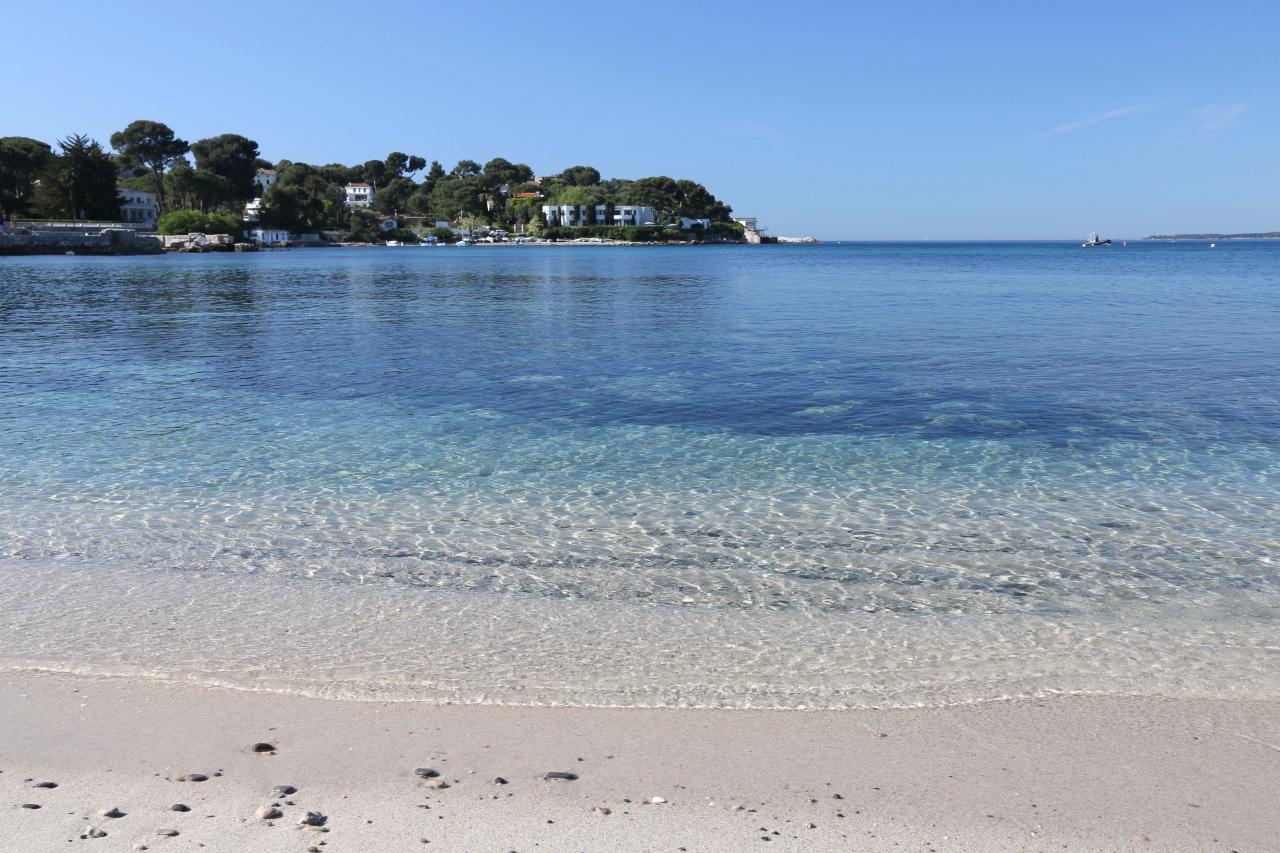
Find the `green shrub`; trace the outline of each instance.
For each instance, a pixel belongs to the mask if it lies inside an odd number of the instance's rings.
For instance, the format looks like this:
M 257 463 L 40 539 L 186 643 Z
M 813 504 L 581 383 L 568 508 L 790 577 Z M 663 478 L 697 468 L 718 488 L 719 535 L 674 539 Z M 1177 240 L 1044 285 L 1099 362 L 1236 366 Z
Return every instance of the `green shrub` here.
M 217 234 L 229 234 L 239 237 L 243 231 L 241 221 L 233 215 L 220 213 L 204 214 L 195 210 L 177 210 L 159 217 L 157 229 L 160 234 L 171 235 L 194 233 Z

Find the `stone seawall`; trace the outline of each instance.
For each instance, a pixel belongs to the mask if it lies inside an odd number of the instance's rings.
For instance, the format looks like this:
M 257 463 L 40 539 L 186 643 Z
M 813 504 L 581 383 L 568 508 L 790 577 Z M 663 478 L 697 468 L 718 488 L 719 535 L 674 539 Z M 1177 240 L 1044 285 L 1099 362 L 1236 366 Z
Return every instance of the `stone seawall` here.
M 140 235 L 127 229 L 108 229 L 93 233 L 73 233 L 41 232 L 21 234 L 6 233 L 0 234 L 0 255 L 65 254 L 90 255 L 118 255 L 161 254 L 163 249 L 160 239 L 154 236 Z

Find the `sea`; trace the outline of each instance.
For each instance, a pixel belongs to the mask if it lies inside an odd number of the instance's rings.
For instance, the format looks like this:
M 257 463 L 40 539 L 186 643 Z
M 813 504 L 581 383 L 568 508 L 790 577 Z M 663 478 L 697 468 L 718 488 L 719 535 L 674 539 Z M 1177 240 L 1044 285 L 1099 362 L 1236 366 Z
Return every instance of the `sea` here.
M 309 249 L 242 254 L 0 258 L 0 672 L 53 671 L 356 700 L 626 707 L 816 709 L 911 707 L 1067 695 L 1280 699 L 1280 241 L 1136 241 L 1085 250 L 1077 242 L 887 243 L 707 247 L 503 246 Z

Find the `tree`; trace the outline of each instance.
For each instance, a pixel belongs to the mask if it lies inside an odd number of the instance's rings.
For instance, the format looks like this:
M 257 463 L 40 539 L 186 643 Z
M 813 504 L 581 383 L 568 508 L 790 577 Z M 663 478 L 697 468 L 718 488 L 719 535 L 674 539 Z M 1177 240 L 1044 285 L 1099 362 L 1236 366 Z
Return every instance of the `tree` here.
M 213 208 L 225 191 L 223 180 L 207 171 L 195 171 L 185 157 L 179 159 L 164 176 L 165 190 L 171 206 L 177 209 L 197 209 L 204 213 Z
M 340 164 L 328 164 L 317 168 L 324 180 L 337 186 L 342 186 L 350 182 L 363 179 L 363 175 L 359 167 L 350 167 Z
M 669 177 L 660 176 L 639 179 L 625 186 L 621 193 L 621 203 L 648 206 L 654 208 L 660 218 L 675 214 L 681 203 L 681 194 L 677 183 Z
M 399 176 L 391 179 L 375 194 L 374 206 L 378 211 L 387 214 L 408 209 L 410 197 L 418 190 L 418 186 L 410 178 Z
M 476 161 L 465 159 L 459 161 L 450 173 L 450 177 L 463 178 L 476 176 L 482 174 L 482 167 Z
M 501 186 L 519 182 L 518 175 L 513 164 L 503 158 L 499 157 L 492 159 L 485 164 L 482 171 L 486 188 L 492 191 L 497 191 Z
M 186 141 L 176 137 L 173 130 L 163 123 L 147 120 L 136 120 L 128 125 L 124 130 L 113 134 L 110 139 L 112 147 L 121 154 L 126 165 L 142 167 L 152 174 L 159 209 L 163 210 L 165 202 L 163 174 L 190 150 Z
M 679 202 L 675 211 L 676 215 L 697 219 L 707 218 L 716 221 L 728 221 L 731 208 L 719 201 L 701 184 L 687 179 L 675 181 Z
M 83 135 L 76 134 L 58 142 L 60 153 L 50 158 L 40 173 L 36 196 L 36 204 L 41 213 L 49 218 L 96 219 L 113 220 L 119 217 L 119 197 L 117 188 L 118 168 L 116 163 L 97 141 Z
M 587 186 L 599 184 L 601 180 L 600 172 L 595 168 L 587 166 L 574 166 L 563 171 L 558 177 L 560 182 L 573 186 Z
M 424 187 L 429 194 L 435 187 L 439 180 L 445 177 L 445 172 L 441 164 L 437 161 L 432 161 L 431 165 L 424 181 Z
M 461 228 L 470 236 L 476 231 L 484 228 L 487 224 L 483 218 L 477 215 L 469 214 L 463 216 L 460 221 Z
M 344 193 L 338 185 L 327 179 L 324 169 L 305 164 L 282 161 L 277 168 L 277 180 L 263 198 L 262 220 L 265 225 L 297 232 L 315 232 L 333 223 L 339 210 L 345 219 Z
M 362 174 L 363 180 L 369 182 L 376 189 L 383 181 L 387 173 L 386 163 L 381 160 L 370 160 L 365 163 L 362 168 Z
M 239 218 L 228 214 L 207 214 L 194 210 L 185 209 L 172 211 L 160 217 L 157 226 L 158 233 L 166 235 L 198 233 L 211 234 L 229 234 L 239 237 L 243 231 Z
M 408 159 L 407 172 L 411 177 L 419 171 L 426 167 L 426 162 L 423 157 L 415 155 L 410 155 Z
M 201 140 L 190 146 L 196 161 L 196 170 L 206 172 L 216 179 L 218 204 L 237 205 L 255 196 L 254 178 L 256 173 L 259 154 L 256 142 L 238 134 L 224 134 Z
M 481 216 L 486 212 L 483 195 L 484 188 L 478 175 L 465 178 L 447 177 L 439 181 L 431 192 L 428 202 L 429 209 L 433 214 L 442 219 L 454 220 L 466 214 Z
M 384 165 L 386 174 L 389 178 L 393 178 L 401 176 L 406 170 L 409 162 L 409 156 L 401 152 L 392 152 L 387 155 Z
M 0 137 L 0 212 L 11 217 L 25 213 L 35 190 L 37 176 L 53 157 L 49 144 L 31 138 L 15 137 Z

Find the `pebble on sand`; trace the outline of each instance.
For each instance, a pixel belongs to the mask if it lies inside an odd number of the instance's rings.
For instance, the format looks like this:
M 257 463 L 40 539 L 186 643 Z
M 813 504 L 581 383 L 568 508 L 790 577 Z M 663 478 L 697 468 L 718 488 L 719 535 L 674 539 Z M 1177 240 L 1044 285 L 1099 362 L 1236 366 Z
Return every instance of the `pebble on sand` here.
M 257 809 L 255 813 L 260 820 L 273 820 L 281 818 L 284 814 L 281 810 L 273 806 L 262 806 Z
M 593 814 L 600 816 L 607 816 L 612 813 L 610 808 L 602 806 L 596 806 L 593 810 Z
M 439 772 L 431 768 L 419 767 L 414 770 L 414 774 L 419 777 L 426 779 L 435 778 L 439 776 Z
M 441 790 L 449 788 L 450 786 L 444 779 L 438 778 L 434 778 L 429 780 L 426 784 L 428 787 Z
M 186 781 L 195 782 L 200 782 L 207 781 L 209 777 L 205 774 L 201 773 L 192 773 L 177 777 L 177 781 L 182 782 Z
M 188 812 L 191 810 L 190 807 L 182 803 L 175 803 L 169 807 L 169 810 L 176 812 Z
M 58 787 L 57 782 L 48 781 L 44 781 L 35 784 L 31 787 L 39 789 L 53 789 Z
M 107 833 L 99 828 L 93 827 L 88 828 L 83 837 L 92 838 L 102 838 L 107 836 Z
M 666 804 L 668 801 L 664 798 L 660 796 L 655 796 L 648 798 L 647 802 L 648 804 L 657 805 Z
M 125 816 L 126 814 L 117 807 L 113 807 L 103 810 L 101 813 L 103 817 L 112 818 L 120 818 Z
M 274 753 L 277 749 L 275 745 L 265 742 L 259 742 L 252 745 L 251 751 L 255 753 Z
M 573 781 L 579 779 L 576 773 L 565 771 L 549 771 L 542 776 L 543 780 L 556 780 Z
M 497 776 L 493 780 L 495 784 L 504 785 L 508 784 L 508 780 L 501 776 Z
M 24 803 L 21 807 L 25 809 L 35 810 L 41 808 L 41 804 L 29 803 Z
M 175 837 L 180 834 L 178 830 L 170 828 L 156 830 L 156 835 L 162 837 Z
M 307 811 L 303 816 L 299 818 L 299 824 L 305 826 L 313 826 L 317 827 L 322 826 L 327 822 L 327 817 L 321 813 L 316 811 Z
M 297 788 L 291 785 L 278 785 L 273 788 L 270 793 L 270 797 L 273 799 L 278 799 L 297 793 Z

